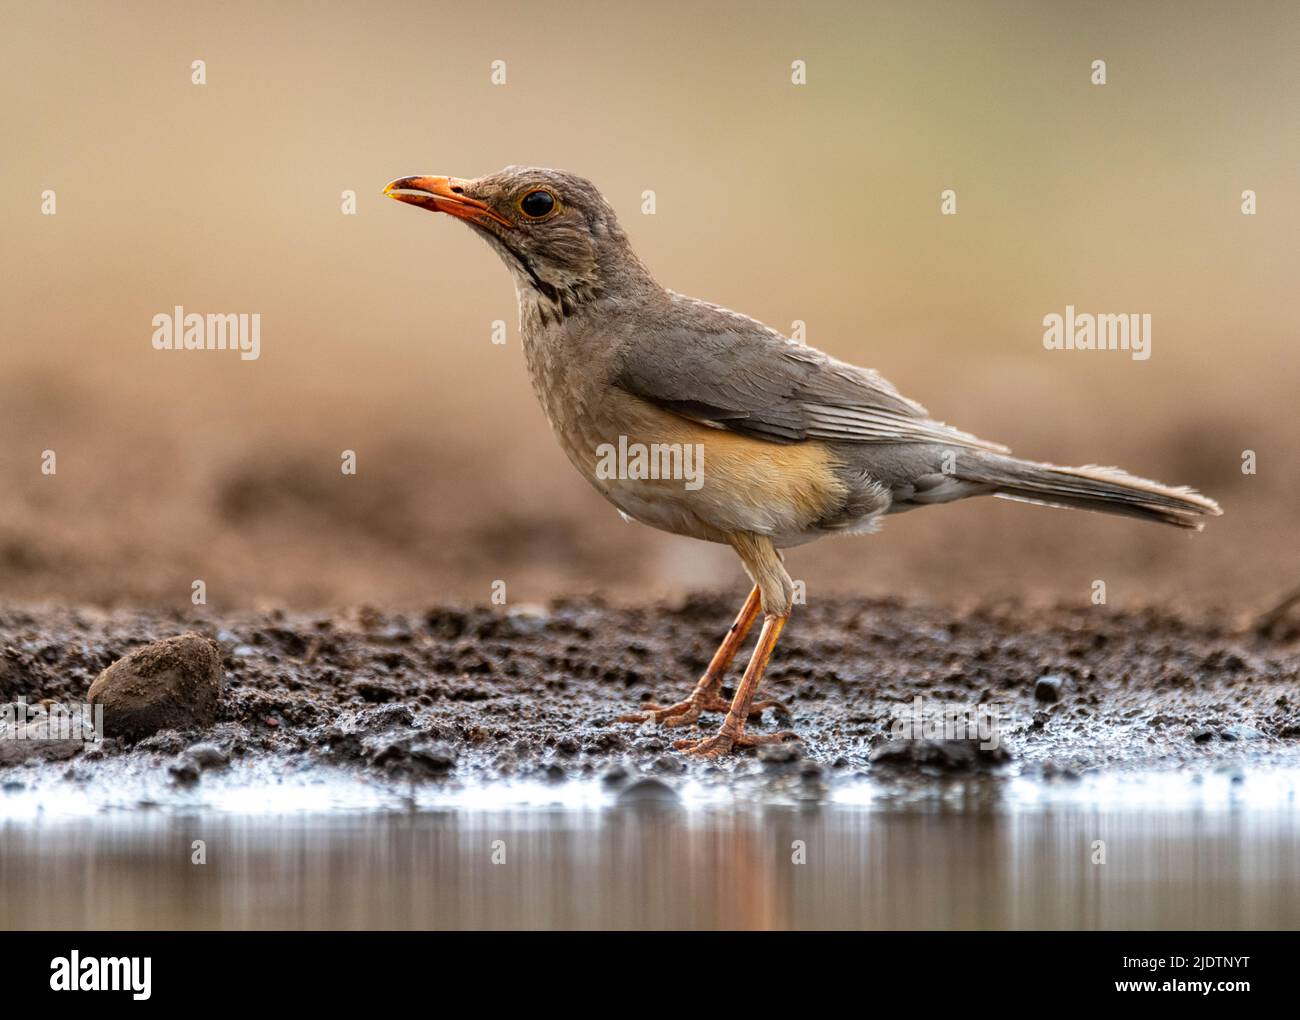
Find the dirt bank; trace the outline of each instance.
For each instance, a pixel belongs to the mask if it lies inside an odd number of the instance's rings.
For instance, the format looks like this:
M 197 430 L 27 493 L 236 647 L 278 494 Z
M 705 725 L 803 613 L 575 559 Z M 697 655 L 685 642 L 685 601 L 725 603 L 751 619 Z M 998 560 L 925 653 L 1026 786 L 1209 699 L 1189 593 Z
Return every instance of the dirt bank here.
M 181 615 L 53 609 L 0 611 L 0 701 L 80 703 L 100 670 L 148 642 L 194 630 L 219 642 L 225 681 L 214 726 L 162 731 L 133 743 L 111 738 L 97 749 L 0 756 L 0 784 L 14 791 L 43 785 L 55 774 L 91 790 L 126 771 L 172 787 L 201 784 L 213 770 L 273 765 L 278 773 L 342 767 L 362 777 L 449 784 L 497 778 L 601 778 L 624 786 L 643 774 L 727 782 L 735 776 L 766 776 L 822 788 L 851 777 L 928 776 L 968 772 L 1067 778 L 1087 771 L 1293 764 L 1300 760 L 1300 650 L 1296 628 L 1283 621 L 1266 636 L 1221 619 L 1186 620 L 1153 612 L 1121 614 L 1102 608 L 1027 612 L 1012 605 L 955 612 L 879 601 L 837 600 L 798 608 L 770 670 L 767 693 L 788 703 L 793 715 L 784 722 L 766 712 L 759 728 L 790 727 L 803 742 L 710 764 L 673 753 L 670 742 L 684 732 L 618 722 L 616 717 L 646 699 L 677 700 L 697 678 L 735 609 L 730 597 L 700 596 L 672 604 L 616 609 L 593 599 L 499 609 L 443 607 L 403 614 L 358 610 L 339 614 Z M 895 743 L 897 713 L 920 695 L 927 710 L 946 708 L 958 718 L 997 714 L 997 750 L 929 739 Z M 712 714 L 699 724 L 711 731 L 720 719 Z

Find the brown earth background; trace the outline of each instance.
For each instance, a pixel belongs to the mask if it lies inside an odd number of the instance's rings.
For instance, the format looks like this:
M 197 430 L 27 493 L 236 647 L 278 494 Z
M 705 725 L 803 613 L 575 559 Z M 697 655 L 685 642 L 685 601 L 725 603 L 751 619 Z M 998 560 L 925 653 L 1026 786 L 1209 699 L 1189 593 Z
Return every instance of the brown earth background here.
M 384 182 L 414 172 L 477 176 L 509 163 L 560 166 L 593 178 L 619 212 L 639 253 L 666 286 L 739 309 L 784 330 L 804 319 L 810 344 L 879 371 L 941 418 L 1037 459 L 1114 465 L 1214 495 L 1226 510 L 1202 535 L 985 499 L 891 518 L 880 536 L 825 541 L 789 556 L 808 593 L 894 594 L 936 603 L 1014 599 L 1086 605 L 1094 579 L 1106 580 L 1111 605 L 1264 609 L 1298 581 L 1300 253 L 1300 9 L 1293 4 L 761 4 L 481 4 L 7 3 L 0 43 L 0 600 L 188 607 L 192 580 L 203 579 L 214 608 L 485 601 L 499 578 L 513 603 L 595 591 L 623 601 L 745 584 L 732 553 L 624 523 L 567 465 L 533 399 L 520 352 L 513 286 L 494 255 L 460 225 L 383 199 Z M 262 313 L 262 359 L 151 349 L 151 316 L 180 304 L 189 311 Z M 1065 309 L 1153 315 L 1153 356 L 1043 350 L 1042 317 Z M 958 215 L 938 214 L 942 189 L 957 189 Z M 1107 60 L 1109 84 L 1089 85 L 1091 60 Z M 340 474 L 340 451 L 357 451 L 358 475 Z M 789 84 L 793 59 L 807 61 L 808 85 Z M 358 215 L 340 214 L 342 190 L 358 192 Z M 1245 188 L 1258 192 L 1259 215 L 1240 214 Z M 206 60 L 208 85 L 190 84 L 192 60 Z M 57 191 L 58 215 L 41 215 L 43 190 Z M 507 61 L 507 85 L 489 83 L 494 59 Z M 510 326 L 504 347 L 489 342 L 496 319 Z M 643 190 L 656 191 L 657 214 L 641 215 Z M 57 453 L 57 475 L 40 473 L 45 449 Z M 1242 474 L 1243 450 L 1256 451 L 1258 473 Z

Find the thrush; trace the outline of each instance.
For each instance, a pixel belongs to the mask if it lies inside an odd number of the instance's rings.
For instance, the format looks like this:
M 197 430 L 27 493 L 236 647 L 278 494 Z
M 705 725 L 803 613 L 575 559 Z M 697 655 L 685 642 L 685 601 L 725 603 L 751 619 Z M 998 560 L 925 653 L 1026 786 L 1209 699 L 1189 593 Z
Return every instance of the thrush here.
M 1198 530 L 1204 517 L 1221 514 L 1216 503 L 1187 488 L 1173 488 L 1108 467 L 1062 467 L 1013 458 L 1007 449 L 937 421 L 873 370 L 857 367 L 790 339 L 746 315 L 663 288 L 633 252 L 612 208 L 592 183 L 567 171 L 511 167 L 476 179 L 416 175 L 391 181 L 384 192 L 395 200 L 461 219 L 497 252 L 514 278 L 526 362 L 537 398 L 568 459 L 625 517 L 668 532 L 733 547 L 754 587 L 692 693 L 674 705 L 647 704 L 620 719 L 674 726 L 692 725 L 706 711 L 726 712 L 714 735 L 676 741 L 677 749 L 712 758 L 739 748 L 796 738 L 791 731 L 756 735 L 745 730 L 751 716 L 776 702 L 756 700 L 756 693 L 793 604 L 793 587 L 781 551 L 826 536 L 871 532 L 889 514 L 981 495 L 1117 514 Z M 694 486 L 666 471 L 611 469 L 610 450 L 655 452 L 694 450 L 702 476 Z M 763 619 L 755 647 L 729 704 L 722 696 L 723 679 L 758 617 Z

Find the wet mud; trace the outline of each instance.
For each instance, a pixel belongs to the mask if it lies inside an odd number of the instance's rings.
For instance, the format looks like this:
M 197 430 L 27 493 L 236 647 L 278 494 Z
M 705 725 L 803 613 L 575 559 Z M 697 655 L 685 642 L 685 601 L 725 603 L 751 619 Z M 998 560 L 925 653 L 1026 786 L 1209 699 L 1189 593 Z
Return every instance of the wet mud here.
M 585 599 L 516 607 L 437 607 L 407 614 L 361 609 L 339 613 L 183 614 L 87 609 L 0 610 L 0 705 L 81 704 L 102 671 L 154 642 L 190 633 L 213 640 L 220 656 L 221 688 L 214 710 L 192 714 L 193 724 L 141 734 L 138 711 L 125 731 L 107 716 L 101 745 L 0 739 L 0 787 L 9 791 L 74 784 L 92 795 L 131 776 L 158 791 L 193 788 L 230 769 L 302 776 L 341 769 L 368 782 L 450 784 L 518 780 L 596 779 L 632 798 L 656 798 L 686 780 L 725 785 L 746 778 L 818 795 L 844 780 L 868 777 L 885 782 L 925 782 L 953 775 L 1026 776 L 1060 783 L 1096 771 L 1251 768 L 1300 762 L 1300 631 L 1285 621 L 1272 621 L 1266 633 L 1224 618 L 1186 619 L 1155 611 L 1119 613 L 1103 607 L 1032 610 L 1010 605 L 956 611 L 885 601 L 835 600 L 797 607 L 769 670 L 762 694 L 789 705 L 788 719 L 769 709 L 754 730 L 792 729 L 802 739 L 707 762 L 674 751 L 673 740 L 713 732 L 721 716 L 707 713 L 694 727 L 669 729 L 617 720 L 644 701 L 674 702 L 689 692 L 735 613 L 732 597 L 701 595 L 681 601 L 628 608 Z M 209 641 L 191 640 L 197 654 L 212 655 Z M 187 718 L 159 710 L 144 718 Z

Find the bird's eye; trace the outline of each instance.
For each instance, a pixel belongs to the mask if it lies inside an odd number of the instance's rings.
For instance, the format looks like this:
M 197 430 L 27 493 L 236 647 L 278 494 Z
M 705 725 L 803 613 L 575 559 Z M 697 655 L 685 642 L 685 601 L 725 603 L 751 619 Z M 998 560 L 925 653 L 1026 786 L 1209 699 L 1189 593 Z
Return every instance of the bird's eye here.
M 551 213 L 556 205 L 556 200 L 553 194 L 545 190 L 539 189 L 528 192 L 520 201 L 520 210 L 528 217 L 534 219 L 540 219 Z

